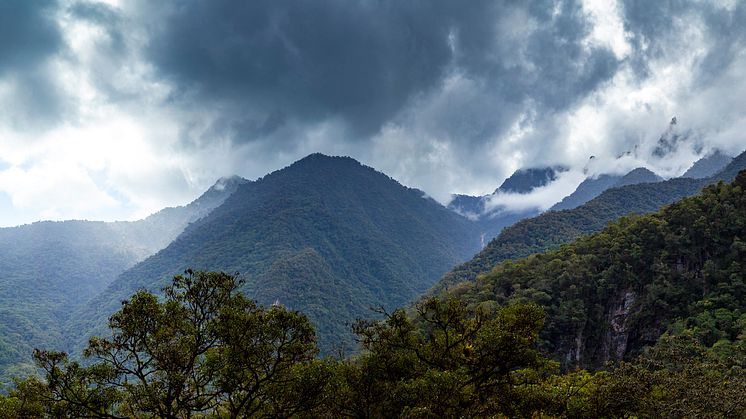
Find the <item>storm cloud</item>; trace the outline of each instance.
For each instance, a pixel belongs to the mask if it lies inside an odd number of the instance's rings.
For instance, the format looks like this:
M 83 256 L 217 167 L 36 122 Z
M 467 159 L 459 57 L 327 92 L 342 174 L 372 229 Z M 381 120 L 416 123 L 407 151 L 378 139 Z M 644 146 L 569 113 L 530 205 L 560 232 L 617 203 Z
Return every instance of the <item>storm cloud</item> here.
M 195 0 L 187 2 L 160 2 L 154 7 L 145 6 L 139 11 L 147 18 L 150 41 L 146 53 L 161 77 L 175 85 L 173 100 L 187 106 L 217 106 L 225 110 L 220 123 L 234 125 L 234 141 L 260 141 L 290 122 L 315 123 L 326 118 L 343 122 L 349 141 L 365 141 L 419 98 L 441 91 L 452 76 L 475 81 L 484 95 L 472 109 L 445 109 L 456 114 L 481 114 L 475 128 L 443 127 L 448 131 L 458 130 L 465 141 L 479 141 L 505 130 L 528 105 L 538 113 L 560 112 L 613 76 L 618 64 L 611 50 L 582 45 L 591 28 L 579 3 L 473 1 L 467 5 L 452 1 L 351 1 L 297 2 L 264 0 L 249 2 Z
M 55 217 L 71 216 L 135 217 L 161 206 L 186 202 L 220 176 L 234 174 L 255 178 L 313 152 L 350 155 L 444 202 L 453 193 L 486 194 L 518 168 L 560 165 L 571 167 L 567 179 L 646 166 L 665 177 L 680 175 L 695 159 L 717 148 L 733 155 L 745 148 L 746 62 L 746 5 L 737 1 L 562 1 L 330 0 L 326 1 L 230 0 L 97 1 L 67 0 L 55 2 L 5 2 L 0 7 L 0 134 L 7 138 L 0 146 L 0 188 L 18 208 Z M 74 142 L 73 150 L 91 150 L 88 157 L 63 159 L 102 208 L 47 211 L 9 186 L 20 178 L 52 172 L 51 143 Z M 662 136 L 675 142 L 664 155 L 655 151 Z M 122 149 L 153 153 L 152 159 L 136 159 Z M 40 144 L 35 151 L 20 151 L 19 146 L 28 140 Z M 563 191 L 548 190 L 543 196 L 552 197 Z M 676 128 L 668 124 L 676 116 Z

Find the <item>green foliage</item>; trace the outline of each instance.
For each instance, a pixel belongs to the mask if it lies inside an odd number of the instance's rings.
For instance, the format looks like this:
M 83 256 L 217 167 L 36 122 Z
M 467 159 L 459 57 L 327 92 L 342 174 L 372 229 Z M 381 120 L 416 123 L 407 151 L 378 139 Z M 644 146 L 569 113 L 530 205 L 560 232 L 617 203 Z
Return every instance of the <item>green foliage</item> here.
M 554 251 L 500 264 L 474 284 L 466 284 L 453 290 L 462 298 L 475 304 L 491 303 L 501 305 L 517 302 L 534 302 L 546 308 L 548 322 L 542 333 L 541 348 L 553 354 L 567 368 L 578 366 L 599 368 L 609 360 L 626 358 L 639 354 L 646 345 L 652 345 L 663 332 L 688 329 L 707 347 L 717 346 L 724 354 L 732 350 L 731 342 L 743 340 L 746 308 L 743 261 L 746 253 L 741 237 L 746 237 L 746 172 L 742 172 L 732 184 L 721 183 L 707 187 L 700 196 L 685 199 L 651 215 L 620 219 L 600 232 L 577 240 Z
M 238 292 L 239 280 L 222 272 L 190 272 L 174 278 L 161 300 L 147 291 L 138 291 L 110 318 L 111 338 L 91 338 L 85 354 L 87 361 L 83 366 L 60 352 L 36 350 L 34 356 L 45 377 L 19 380 L 7 396 L 0 396 L 0 416 L 23 418 L 57 418 L 76 417 L 117 418 L 360 417 L 368 418 L 513 417 L 578 417 L 743 417 L 746 413 L 746 357 L 742 347 L 733 347 L 727 354 L 701 344 L 691 331 L 662 336 L 657 344 L 631 363 L 621 363 L 597 374 L 581 370 L 560 374 L 558 364 L 543 357 L 537 347 L 544 318 L 543 308 L 529 302 L 496 307 L 492 302 L 473 305 L 459 298 L 425 299 L 408 312 L 399 309 L 379 320 L 357 321 L 354 327 L 365 351 L 347 360 L 318 360 L 313 328 L 303 315 L 279 307 L 261 308 Z
M 539 375 L 538 371 L 544 371 L 553 366 L 533 348 L 543 320 L 543 312 L 535 305 L 509 306 L 496 311 L 482 306 L 473 310 L 457 299 L 438 300 L 430 299 L 417 305 L 412 319 L 402 310 L 397 310 L 381 321 L 365 321 L 357 323 L 355 327 L 365 351 L 353 360 L 341 362 L 333 397 L 333 417 L 469 417 L 502 414 L 514 416 L 525 414 L 528 407 L 523 405 L 521 394 Z
M 654 417 L 729 418 L 746 416 L 746 374 L 743 351 L 737 358 L 722 358 L 710 351 L 691 335 L 685 334 L 680 336 L 663 336 L 655 346 L 633 363 L 622 363 L 603 373 L 598 373 L 594 378 L 595 386 L 587 398 L 587 405 L 592 406 L 585 416 L 628 417 Z
M 233 276 L 215 272 L 189 272 L 187 276 L 177 276 L 164 291 L 165 300 L 161 302 L 155 295 L 142 291 L 135 294 L 110 318 L 111 338 L 92 338 L 85 352 L 86 366 L 70 360 L 63 352 L 35 351 L 36 364 L 45 372 L 44 381 L 34 378 L 21 382 L 8 397 L 0 399 L 0 408 L 14 413 L 54 417 L 146 417 L 177 418 L 192 417 L 195 413 L 234 418 L 252 416 L 285 417 L 312 409 L 322 401 L 321 394 L 331 376 L 328 364 L 313 359 L 317 351 L 313 328 L 304 316 L 280 307 L 260 308 L 236 291 L 239 284 Z

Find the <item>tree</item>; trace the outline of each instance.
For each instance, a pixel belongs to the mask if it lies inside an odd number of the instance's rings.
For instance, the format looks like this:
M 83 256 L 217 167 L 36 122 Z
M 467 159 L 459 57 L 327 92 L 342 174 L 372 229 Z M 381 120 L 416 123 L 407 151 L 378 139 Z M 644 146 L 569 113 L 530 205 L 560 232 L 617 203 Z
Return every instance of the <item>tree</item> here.
M 396 310 L 381 321 L 361 321 L 355 327 L 365 352 L 358 357 L 341 364 L 334 389 L 336 404 L 332 409 L 336 416 L 359 417 L 464 417 L 502 415 L 514 416 L 542 410 L 543 401 L 533 400 L 530 406 L 526 404 L 529 389 L 538 382 L 543 372 L 556 368 L 556 364 L 544 359 L 535 349 L 536 340 L 543 321 L 543 312 L 537 305 L 515 305 L 498 309 L 483 307 L 472 309 L 463 301 L 453 298 L 443 300 L 432 298 L 419 303 L 410 316 L 403 310 Z
M 35 351 L 35 360 L 45 373 L 45 381 L 34 386 L 18 387 L 14 400 L 41 400 L 46 416 L 109 418 L 155 416 L 163 418 L 188 418 L 196 414 L 225 417 L 266 416 L 286 416 L 315 408 L 330 374 L 330 368 L 325 362 L 313 360 L 317 351 L 314 329 L 305 316 L 278 306 L 263 309 L 236 291 L 240 283 L 234 276 L 219 272 L 189 272 L 175 277 L 172 284 L 164 289 L 164 301 L 148 291 L 138 291 L 108 320 L 112 335 L 107 338 L 92 337 L 85 352 L 86 366 L 68 359 L 67 355 L 59 352 Z

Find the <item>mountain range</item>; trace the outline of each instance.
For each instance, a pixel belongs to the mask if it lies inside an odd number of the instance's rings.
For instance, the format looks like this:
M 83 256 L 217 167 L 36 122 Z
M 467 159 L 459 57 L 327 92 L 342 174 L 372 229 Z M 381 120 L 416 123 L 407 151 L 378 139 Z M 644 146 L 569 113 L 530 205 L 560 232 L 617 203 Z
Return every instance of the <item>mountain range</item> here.
M 581 236 L 599 231 L 612 221 L 624 215 L 649 213 L 683 198 L 698 193 L 704 186 L 722 181 L 732 181 L 740 171 L 746 169 L 746 151 L 730 161 L 728 165 L 714 175 L 704 179 L 676 178 L 661 182 L 633 184 L 606 190 L 597 197 L 574 209 L 546 212 L 536 217 L 522 220 L 504 230 L 469 261 L 456 267 L 443 276 L 439 282 L 435 284 L 431 292 L 438 293 L 461 282 L 475 280 L 479 274 L 487 272 L 500 262 L 524 257 L 556 248 Z
M 0 309 L 0 369 L 3 377 L 32 370 L 28 360 L 33 346 L 71 350 L 81 348 L 89 335 L 103 332 L 106 320 L 134 290 L 144 288 L 156 291 L 172 277 L 188 268 L 239 272 L 245 280 L 243 292 L 265 305 L 279 304 L 307 313 L 316 326 L 323 353 L 348 353 L 355 348 L 348 324 L 357 318 L 373 316 L 375 306 L 388 310 L 407 304 L 432 287 L 436 279 L 446 274 L 432 291 L 439 292 L 459 282 L 470 281 L 500 262 L 553 248 L 586 234 L 601 230 L 608 222 L 626 214 L 651 212 L 682 197 L 691 195 L 718 179 L 731 179 L 746 165 L 742 154 L 717 175 L 702 179 L 674 179 L 662 182 L 647 169 L 637 169 L 622 177 L 609 177 L 602 186 L 587 186 L 602 178 L 587 180 L 573 195 L 576 203 L 600 191 L 598 196 L 572 210 L 550 211 L 502 230 L 520 219 L 538 214 L 538 210 L 514 213 L 493 212 L 490 216 L 465 217 L 435 202 L 419 190 L 407 188 L 387 176 L 351 159 L 314 154 L 253 182 L 237 177 L 222 179 L 188 206 L 165 209 L 140 221 L 107 223 L 86 221 L 42 222 L 0 230 L 1 299 Z M 496 189 L 496 193 L 525 193 L 554 181 L 564 168 L 519 170 Z M 500 235 L 483 248 L 485 240 L 501 231 Z M 472 260 L 447 271 L 477 253 Z

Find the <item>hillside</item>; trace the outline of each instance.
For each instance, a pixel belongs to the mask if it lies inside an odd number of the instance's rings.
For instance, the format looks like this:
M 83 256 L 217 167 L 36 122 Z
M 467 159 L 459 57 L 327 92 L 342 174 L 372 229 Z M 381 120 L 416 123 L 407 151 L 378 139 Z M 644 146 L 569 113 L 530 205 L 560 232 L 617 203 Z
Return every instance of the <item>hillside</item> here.
M 75 315 L 69 324 L 68 331 L 82 339 L 101 326 L 108 315 L 119 307 L 120 302 L 138 288 L 157 290 L 173 276 L 188 268 L 240 272 L 246 281 L 242 291 L 263 304 L 277 303 L 306 313 L 316 325 L 321 348 L 328 354 L 340 348 L 338 344 L 351 345 L 351 333 L 347 323 L 359 317 L 370 317 L 369 307 L 382 305 L 388 309 L 402 305 L 427 289 L 433 280 L 456 263 L 466 259 L 479 249 L 479 235 L 474 223 L 450 211 L 417 190 L 404 187 L 392 179 L 351 159 L 314 154 L 252 183 L 242 185 L 225 203 L 198 222 L 191 225 L 169 246 L 121 275 L 105 291 Z
M 585 203 L 598 196 L 606 190 L 611 188 L 642 183 L 649 183 L 661 181 L 662 179 L 649 170 L 644 168 L 637 168 L 622 176 L 605 174 L 594 178 L 589 178 L 585 180 L 578 186 L 574 192 L 549 209 L 555 211 L 575 208 Z
M 203 216 L 220 204 L 244 181 L 238 178 L 220 180 L 199 198 L 186 206 L 165 209 L 142 220 L 131 222 L 104 222 L 88 221 L 40 222 L 16 227 L 0 229 L 0 340 L 0 380 L 31 367 L 26 363 L 34 347 L 62 347 L 63 327 L 71 312 L 99 293 L 121 273 L 168 244 L 191 222 Z
M 712 177 L 705 179 L 678 178 L 656 183 L 646 183 L 609 189 L 594 199 L 575 209 L 559 211 L 550 211 L 533 218 L 523 220 L 505 229 L 471 260 L 456 267 L 441 278 L 431 291 L 437 293 L 453 285 L 463 281 L 472 281 L 481 273 L 489 271 L 494 266 L 502 261 L 519 258 L 558 247 L 583 235 L 599 231 L 609 222 L 626 215 L 649 213 L 682 198 L 696 194 L 705 186 L 721 180 L 729 181 L 735 178 L 738 171 L 746 169 L 746 151 L 733 160 L 724 170 Z
M 568 368 L 600 368 L 609 360 L 629 359 L 641 353 L 644 347 L 655 343 L 664 331 L 679 333 L 686 328 L 706 347 L 722 354 L 734 350 L 736 342 L 744 340 L 743 314 L 746 310 L 745 268 L 746 244 L 742 238 L 746 237 L 746 171 L 742 171 L 731 184 L 720 183 L 706 187 L 700 195 L 684 199 L 650 215 L 619 219 L 597 233 L 582 238 L 553 251 L 499 264 L 475 283 L 469 283 L 453 289 L 453 293 L 473 303 L 492 302 L 499 305 L 507 305 L 513 302 L 532 302 L 542 305 L 546 312 L 546 323 L 541 335 L 541 347 Z
M 711 176 L 722 170 L 732 161 L 731 157 L 724 154 L 717 149 L 715 152 L 704 157 L 699 160 L 681 176 L 683 177 L 694 178 L 706 178 Z

